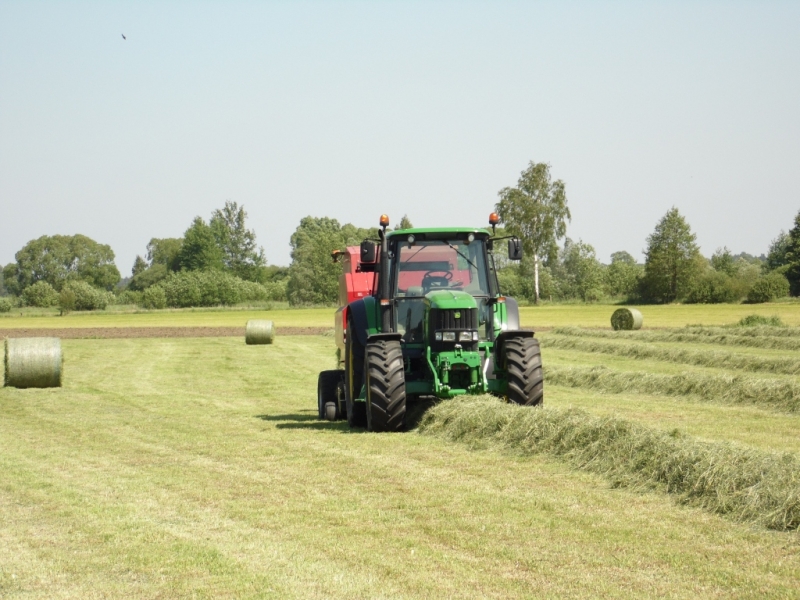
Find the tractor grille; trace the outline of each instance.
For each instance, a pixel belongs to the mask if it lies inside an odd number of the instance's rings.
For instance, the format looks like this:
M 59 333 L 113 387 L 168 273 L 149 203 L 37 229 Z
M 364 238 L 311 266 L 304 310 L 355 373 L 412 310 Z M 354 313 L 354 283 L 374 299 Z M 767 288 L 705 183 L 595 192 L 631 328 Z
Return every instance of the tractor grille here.
M 477 350 L 477 342 L 451 342 L 435 341 L 435 331 L 473 331 L 478 329 L 478 310 L 474 309 L 431 309 L 430 313 L 429 336 L 428 342 L 434 352 L 452 350 L 456 343 L 460 344 L 464 350 L 472 351 Z
M 473 330 L 478 328 L 478 318 L 477 309 L 431 309 L 431 317 L 434 330 Z

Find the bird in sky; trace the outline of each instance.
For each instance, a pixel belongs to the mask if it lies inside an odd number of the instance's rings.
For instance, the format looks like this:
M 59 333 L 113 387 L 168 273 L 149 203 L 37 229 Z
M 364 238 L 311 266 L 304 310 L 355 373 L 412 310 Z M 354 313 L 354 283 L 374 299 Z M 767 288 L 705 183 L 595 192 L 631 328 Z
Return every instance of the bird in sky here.
M 125 40 L 127 39 L 125 35 L 123 34 L 121 34 L 123 39 Z

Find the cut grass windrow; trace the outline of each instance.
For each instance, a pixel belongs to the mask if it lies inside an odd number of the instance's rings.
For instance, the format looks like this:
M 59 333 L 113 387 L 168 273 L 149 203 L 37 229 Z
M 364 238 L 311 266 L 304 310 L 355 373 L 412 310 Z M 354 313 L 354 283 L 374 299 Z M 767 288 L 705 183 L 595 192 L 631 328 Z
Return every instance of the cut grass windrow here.
M 750 347 L 755 348 L 787 350 L 800 350 L 800 337 L 786 336 L 782 337 L 766 335 L 754 336 L 740 334 L 741 329 L 731 329 L 715 328 L 717 331 L 703 330 L 695 330 L 684 328 L 671 330 L 649 331 L 614 331 L 591 329 L 569 328 L 558 328 L 552 331 L 556 334 L 577 337 L 593 337 L 607 339 L 628 339 L 643 342 L 678 342 Z
M 419 427 L 421 433 L 467 444 L 474 448 L 488 448 L 513 451 L 526 455 L 545 454 L 565 460 L 576 467 L 608 477 L 615 486 L 660 490 L 676 496 L 680 501 L 741 521 L 750 522 L 775 530 L 796 530 L 800 524 L 800 462 L 795 455 L 763 452 L 720 442 L 703 442 L 675 432 L 669 433 L 614 417 L 596 417 L 578 409 L 532 409 L 504 403 L 494 398 L 486 396 L 460 398 L 442 402 L 426 413 Z
M 792 326 L 761 326 L 743 327 L 735 326 L 719 327 L 697 326 L 689 325 L 680 329 L 689 333 L 708 335 L 717 335 L 728 334 L 749 337 L 771 337 L 794 338 L 800 338 L 800 327 Z
M 671 347 L 662 347 L 627 341 L 610 341 L 552 334 L 542 338 L 542 347 L 547 348 L 555 348 L 568 349 L 591 353 L 597 353 L 621 356 L 639 360 L 657 360 L 675 363 L 753 372 L 762 372 L 793 375 L 800 373 L 800 358 L 786 357 L 774 357 L 738 354 L 725 351 L 703 350 L 695 350 Z
M 640 371 L 618 371 L 602 366 L 590 367 L 545 367 L 545 381 L 549 384 L 578 388 L 587 388 L 595 391 L 618 394 L 627 393 L 636 393 L 661 396 L 683 397 L 688 396 L 704 401 L 726 404 L 746 404 L 789 412 L 800 412 L 800 384 L 782 379 L 770 379 L 741 375 L 707 375 L 696 372 L 684 372 L 676 375 L 658 374 Z

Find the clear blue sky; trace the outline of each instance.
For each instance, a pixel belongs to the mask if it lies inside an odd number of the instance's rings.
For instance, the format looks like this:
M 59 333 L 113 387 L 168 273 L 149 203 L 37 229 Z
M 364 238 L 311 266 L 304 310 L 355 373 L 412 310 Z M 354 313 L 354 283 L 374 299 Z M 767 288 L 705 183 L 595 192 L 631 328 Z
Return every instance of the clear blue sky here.
M 416 226 L 483 225 L 503 186 L 513 185 L 530 160 L 551 163 L 553 177 L 564 180 L 573 217 L 567 235 L 592 244 L 603 262 L 617 249 L 640 255 L 657 221 L 674 204 L 687 219 L 707 257 L 719 246 L 759 255 L 800 210 L 800 2 L 17 2 L 0 0 L 0 264 L 7 264 L 27 241 L 45 234 L 85 234 L 112 247 L 124 276 L 151 237 L 180 237 L 196 214 L 207 218 L 228 199 L 244 205 L 271 264 L 289 265 L 289 237 L 303 216 L 327 216 L 362 226 L 374 225 L 383 211 L 396 223 L 405 212 Z

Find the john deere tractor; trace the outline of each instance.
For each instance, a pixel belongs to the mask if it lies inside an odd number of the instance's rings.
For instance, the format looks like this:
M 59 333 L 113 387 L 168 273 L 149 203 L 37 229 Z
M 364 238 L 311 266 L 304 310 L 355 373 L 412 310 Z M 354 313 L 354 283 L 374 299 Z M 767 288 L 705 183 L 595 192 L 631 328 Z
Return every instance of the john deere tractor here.
M 389 220 L 385 214 L 380 219 L 379 240 L 366 240 L 359 246 L 332 253 L 344 268 L 340 280 L 340 307 L 336 313 L 336 340 L 340 369 L 320 372 L 318 383 L 319 418 L 333 420 L 346 417 L 350 427 L 364 427 L 377 432 L 402 430 L 407 404 L 419 399 L 448 398 L 463 394 L 495 394 L 520 405 L 535 406 L 543 403 L 543 381 L 540 346 L 532 331 L 520 330 L 518 304 L 513 298 L 503 296 L 498 285 L 492 251 L 495 243 L 507 239 L 509 259 L 520 260 L 522 255 L 519 239 L 493 237 L 498 218 L 494 212 L 489 218 L 493 230 L 465 228 L 421 228 L 387 231 Z

